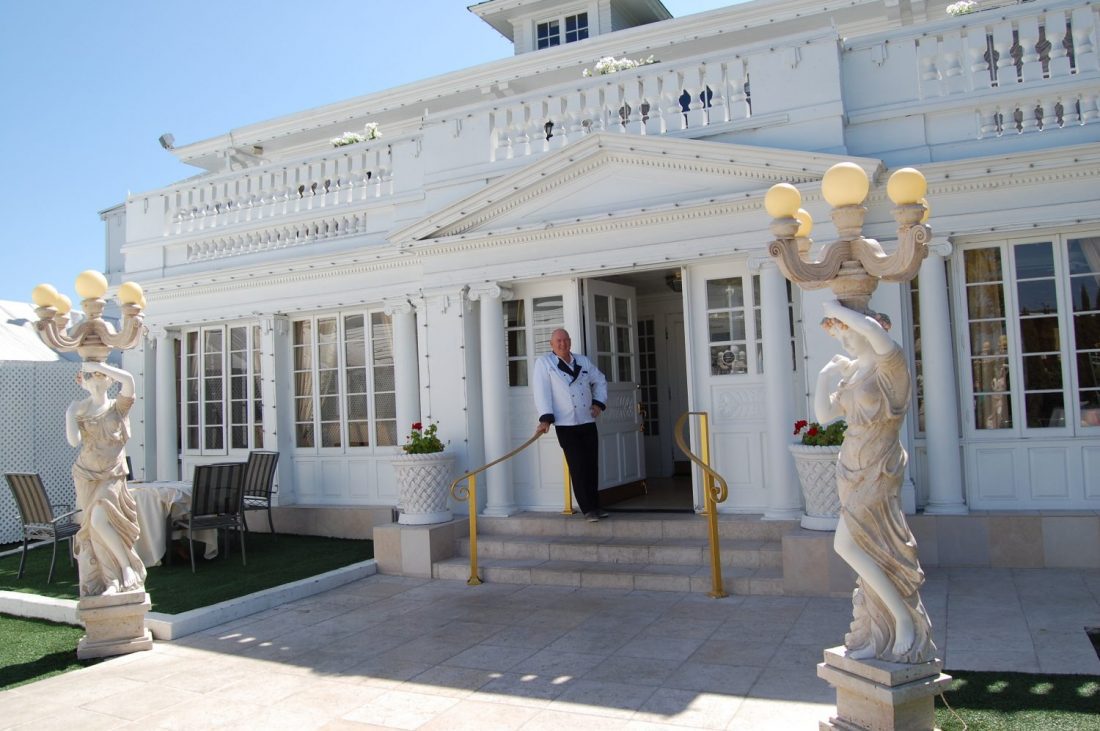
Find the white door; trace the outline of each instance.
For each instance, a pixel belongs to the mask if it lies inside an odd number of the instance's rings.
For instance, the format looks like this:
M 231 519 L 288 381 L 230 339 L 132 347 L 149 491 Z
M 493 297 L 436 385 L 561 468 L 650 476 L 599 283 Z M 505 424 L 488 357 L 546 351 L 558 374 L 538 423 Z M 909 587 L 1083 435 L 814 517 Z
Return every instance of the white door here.
M 600 489 L 645 479 L 644 455 L 639 408 L 635 288 L 596 280 L 585 280 L 584 285 L 584 308 L 586 353 L 606 376 L 608 383 L 607 411 L 597 420 L 600 436 Z

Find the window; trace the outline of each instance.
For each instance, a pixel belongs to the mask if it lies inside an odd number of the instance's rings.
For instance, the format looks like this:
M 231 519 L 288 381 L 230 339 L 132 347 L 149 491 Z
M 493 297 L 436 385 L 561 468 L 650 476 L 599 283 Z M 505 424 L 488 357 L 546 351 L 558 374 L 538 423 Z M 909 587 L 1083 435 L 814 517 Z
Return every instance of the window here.
M 570 43 L 589 38 L 588 14 L 585 12 L 537 23 L 536 27 L 536 48 L 541 49 L 560 45 L 562 41 L 561 28 L 565 27 L 565 42 Z
M 567 16 L 565 20 L 566 33 L 565 42 L 570 43 L 588 38 L 588 20 L 587 13 L 580 13 L 575 15 Z
M 709 341 L 709 355 L 712 375 L 764 374 L 764 358 L 760 275 L 753 275 L 746 281 L 742 276 L 707 280 L 706 291 Z M 788 280 L 786 287 L 788 314 L 788 333 L 792 360 L 791 365 L 792 371 L 798 372 L 798 342 L 795 336 L 794 289 Z M 751 332 L 747 322 L 751 305 Z M 754 362 L 750 367 L 750 357 Z
M 742 277 L 733 277 L 706 281 L 707 310 L 711 369 L 712 375 L 744 374 L 748 372 L 747 357 L 747 343 L 744 282 Z
M 977 431 L 1010 430 L 1033 435 L 1069 433 L 1100 425 L 1100 308 L 1100 236 L 1082 238 L 1056 237 L 973 246 L 962 251 L 967 323 L 967 354 L 973 403 L 972 428 Z
M 659 436 L 659 416 L 658 373 L 656 363 L 656 326 L 653 318 L 638 320 L 640 403 L 642 410 L 642 426 L 645 434 L 651 436 Z
M 263 448 L 263 433 L 260 348 L 260 329 L 256 324 L 210 327 L 183 332 L 183 371 L 181 375 L 184 387 L 183 431 L 186 450 L 191 453 L 208 454 L 225 454 L 227 449 L 246 450 Z
M 564 313 L 563 296 L 551 296 L 516 299 L 504 302 L 504 324 L 506 333 L 509 385 L 515 387 L 527 386 L 529 370 L 533 360 L 550 351 L 549 340 L 554 330 L 564 327 Z
M 392 342 L 393 336 L 390 317 L 381 312 L 358 312 L 296 320 L 292 328 L 295 440 L 296 447 L 306 449 L 342 449 L 397 445 L 396 401 Z
M 609 382 L 630 382 L 634 380 L 633 368 L 634 346 L 632 318 L 629 300 L 625 298 L 597 294 L 593 295 L 593 322 L 595 329 L 595 359 L 597 368 L 604 373 Z
M 560 25 L 558 20 L 544 22 L 537 24 L 537 48 L 540 49 L 560 45 Z

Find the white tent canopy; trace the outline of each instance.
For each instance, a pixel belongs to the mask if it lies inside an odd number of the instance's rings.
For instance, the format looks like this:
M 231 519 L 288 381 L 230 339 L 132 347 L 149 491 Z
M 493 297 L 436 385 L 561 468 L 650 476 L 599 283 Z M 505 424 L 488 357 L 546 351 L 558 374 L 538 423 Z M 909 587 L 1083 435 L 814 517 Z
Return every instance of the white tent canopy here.
M 41 362 L 65 360 L 78 361 L 80 357 L 74 353 L 58 354 L 42 342 L 35 331 L 34 323 L 37 318 L 32 304 L 12 301 L 0 301 L 0 361 L 34 361 Z

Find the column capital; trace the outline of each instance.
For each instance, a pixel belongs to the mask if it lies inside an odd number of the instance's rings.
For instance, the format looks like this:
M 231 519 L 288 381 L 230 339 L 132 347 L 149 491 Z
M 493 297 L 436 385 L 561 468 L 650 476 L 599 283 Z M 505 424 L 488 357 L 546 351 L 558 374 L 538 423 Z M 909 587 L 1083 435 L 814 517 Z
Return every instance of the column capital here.
M 402 296 L 383 298 L 383 310 L 386 315 L 391 316 L 397 314 L 403 315 L 413 313 L 416 308 L 410 296 Z
M 146 325 L 146 338 L 154 340 L 171 339 L 178 338 L 179 334 L 178 330 L 169 329 L 169 326 L 158 324 Z
M 937 239 L 927 243 L 927 248 L 930 255 L 934 254 L 943 258 L 949 257 L 953 251 L 953 246 L 947 239 Z
M 774 258 L 766 252 L 755 253 L 749 256 L 747 264 L 750 271 L 757 273 L 774 269 L 778 271 L 778 266 Z
M 461 303 L 466 293 L 467 286 L 463 285 L 459 287 L 440 288 L 426 291 L 422 290 L 420 298 L 424 304 L 425 307 L 429 307 L 441 314 L 446 313 L 450 307 Z
M 275 332 L 282 335 L 289 333 L 289 316 L 279 313 L 258 313 L 257 318 L 263 332 L 269 334 Z
M 503 301 L 507 301 L 513 299 L 513 293 L 511 288 L 507 285 L 494 282 L 487 282 L 483 283 L 475 284 L 470 285 L 467 291 L 467 296 L 471 301 L 487 299 L 494 299 L 499 298 Z

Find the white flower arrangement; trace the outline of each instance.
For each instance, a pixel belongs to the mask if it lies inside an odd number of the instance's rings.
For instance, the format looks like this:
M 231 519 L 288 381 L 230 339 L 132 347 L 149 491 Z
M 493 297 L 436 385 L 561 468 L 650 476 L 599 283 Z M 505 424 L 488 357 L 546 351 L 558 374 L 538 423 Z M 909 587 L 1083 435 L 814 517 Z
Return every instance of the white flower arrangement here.
M 376 139 L 382 136 L 378 123 L 371 122 L 366 124 L 363 133 L 347 132 L 340 136 L 329 140 L 334 147 L 349 145 Z
M 975 0 L 959 0 L 947 6 L 946 11 L 949 15 L 954 16 L 964 15 L 975 12 L 979 9 L 979 3 Z
M 616 59 L 610 56 L 599 59 L 592 70 L 587 68 L 583 70 L 582 76 L 586 78 L 596 75 L 604 75 L 632 69 L 659 62 L 651 54 L 648 58 L 635 60 L 627 58 Z

